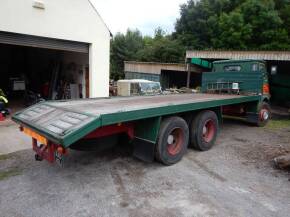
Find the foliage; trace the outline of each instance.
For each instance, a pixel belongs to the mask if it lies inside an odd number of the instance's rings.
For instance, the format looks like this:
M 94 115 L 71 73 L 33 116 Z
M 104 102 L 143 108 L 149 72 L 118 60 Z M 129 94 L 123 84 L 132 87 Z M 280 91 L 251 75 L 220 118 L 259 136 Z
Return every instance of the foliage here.
M 184 49 L 181 45 L 177 40 L 172 40 L 171 36 L 166 35 L 164 31 L 160 28 L 159 28 L 157 29 L 156 29 L 154 38 L 146 37 L 146 42 L 144 48 L 137 53 L 137 58 L 139 61 L 152 62 L 164 62 L 168 63 L 176 62 L 180 62 L 184 61 Z
M 142 37 L 141 33 L 137 30 L 133 31 L 131 30 L 127 30 L 126 34 L 119 33 L 112 39 L 111 44 L 111 59 L 110 57 L 111 65 L 111 76 L 113 79 L 117 79 L 122 78 L 123 75 L 124 61 L 135 60 L 136 60 L 136 53 L 142 49 L 143 49 L 144 45 L 143 37 Z
M 187 48 L 198 49 L 228 49 L 251 50 L 284 50 L 289 49 L 290 19 L 290 6 L 288 1 L 278 0 L 226 0 L 203 0 L 196 2 L 192 0 L 181 6 L 181 16 L 176 23 L 174 37 L 181 41 Z
M 144 36 L 137 30 L 128 30 L 125 34 L 119 33 L 112 39 L 111 48 L 111 77 L 115 79 L 123 78 L 124 61 L 169 62 L 183 62 L 185 50 L 192 49 L 198 49 L 209 50 L 213 49 L 226 50 L 290 50 L 290 4 L 289 0 L 202 0 L 198 1 L 194 0 L 189 0 L 188 2 L 180 6 L 180 18 L 176 21 L 175 30 L 172 34 L 168 35 L 160 28 L 157 28 L 153 37 L 149 36 Z
M 156 28 L 154 37 L 146 36 L 143 37 L 138 30 L 128 30 L 125 34 L 119 33 L 112 39 L 111 44 L 111 79 L 117 80 L 124 77 L 124 61 L 134 61 L 157 62 L 177 62 L 184 61 L 184 50 L 185 50 L 177 40 L 174 40 L 164 32 L 161 28 Z

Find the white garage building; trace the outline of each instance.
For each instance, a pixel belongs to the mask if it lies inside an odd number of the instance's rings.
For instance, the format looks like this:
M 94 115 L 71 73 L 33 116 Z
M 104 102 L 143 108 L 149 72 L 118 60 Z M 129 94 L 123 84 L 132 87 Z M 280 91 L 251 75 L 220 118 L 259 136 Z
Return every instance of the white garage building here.
M 105 97 L 109 95 L 109 58 L 111 33 L 92 4 L 89 0 L 1 0 L 0 5 L 0 88 L 9 93 L 9 98 L 23 98 L 23 94 L 29 89 L 35 92 L 44 92 L 47 98 L 56 98 L 56 95 L 63 95 L 63 98 L 68 98 Z M 67 89 L 71 91 L 74 87 L 76 96 L 66 96 Z

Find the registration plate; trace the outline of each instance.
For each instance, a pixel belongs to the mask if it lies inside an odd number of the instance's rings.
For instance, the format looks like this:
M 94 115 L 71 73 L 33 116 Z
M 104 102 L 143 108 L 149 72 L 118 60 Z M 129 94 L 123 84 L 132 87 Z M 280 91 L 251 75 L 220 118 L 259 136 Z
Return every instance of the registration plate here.
M 64 155 L 59 153 L 60 152 L 55 151 L 55 161 L 59 166 L 64 167 Z

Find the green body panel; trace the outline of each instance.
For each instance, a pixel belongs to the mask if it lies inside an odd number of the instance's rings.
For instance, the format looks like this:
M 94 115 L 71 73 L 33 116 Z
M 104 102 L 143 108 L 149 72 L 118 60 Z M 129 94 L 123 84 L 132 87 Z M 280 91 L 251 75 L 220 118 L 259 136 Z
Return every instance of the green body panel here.
M 214 108 L 210 109 L 215 112 L 218 118 L 219 124 L 220 126 L 223 122 L 223 117 L 222 110 L 222 106 Z
M 192 58 L 191 60 L 191 64 L 197 65 L 205 68 L 212 68 L 212 63 L 208 61 L 204 60 L 200 58 Z
M 256 60 L 223 60 L 221 61 L 217 61 L 213 62 L 213 71 L 217 72 L 220 71 L 225 71 L 224 68 L 226 66 L 241 66 L 241 72 L 252 72 L 252 65 L 255 64 L 264 64 L 265 66 L 265 62 L 264 61 Z M 265 68 L 264 69 L 265 71 Z
M 135 131 L 135 137 L 148 141 L 154 143 L 156 142 L 158 136 L 160 124 L 161 122 L 161 117 L 155 117 L 157 118 L 153 118 L 141 120 L 136 122 Z
M 155 141 L 157 136 L 161 117 L 168 115 L 177 115 L 182 113 L 205 109 L 218 108 L 227 105 L 252 102 L 257 103 L 261 100 L 261 96 L 242 96 L 199 94 L 183 94 L 177 95 L 142 97 L 136 97 L 105 99 L 80 100 L 53 102 L 46 102 L 35 105 L 23 111 L 18 112 L 13 115 L 13 120 L 23 126 L 31 129 L 55 143 L 68 147 L 72 144 L 85 136 L 89 133 L 100 127 L 133 121 L 136 125 L 136 135 L 150 141 Z M 47 128 L 46 119 L 50 123 L 55 124 L 68 114 L 71 115 L 84 115 L 85 120 L 60 134 L 54 133 Z M 32 110 L 37 111 L 39 106 L 44 106 L 50 109 L 56 109 L 48 114 L 44 114 L 38 118 L 34 116 L 32 120 L 22 118 L 28 112 Z
M 260 96 L 246 96 L 238 98 L 211 101 L 191 103 L 179 105 L 168 105 L 163 107 L 153 108 L 144 109 L 140 110 L 124 112 L 102 115 L 101 120 L 103 126 L 111 125 L 116 123 L 133 121 L 138 120 L 155 117 L 168 115 L 181 113 L 198 110 L 205 109 L 213 108 L 221 106 L 236 104 L 250 102 L 256 102 L 260 101 Z
M 244 72 L 240 73 L 226 72 L 206 72 L 208 73 L 203 73 L 202 78 L 202 92 L 206 92 L 211 88 L 218 90 L 221 89 L 225 89 L 229 88 L 231 91 L 232 87 L 232 83 L 239 83 L 240 94 L 241 93 L 245 93 L 262 94 L 263 78 L 263 76 L 261 72 Z
M 21 111 L 17 112 L 12 116 L 12 120 L 13 120 L 17 123 L 21 124 L 21 126 L 29 128 L 33 130 L 48 139 L 48 140 L 57 144 L 61 144 L 66 147 L 82 138 L 91 132 L 95 129 L 101 127 L 101 120 L 99 117 L 95 117 L 89 114 L 84 114 L 86 113 L 78 114 L 88 116 L 88 121 L 82 124 L 75 129 L 65 133 L 65 135 L 62 135 L 54 133 L 50 131 L 49 131 L 40 125 L 36 125 L 22 118 L 21 115 L 27 111 L 29 111 L 34 108 L 37 107 L 44 105 L 48 105 L 53 108 L 55 107 L 51 105 L 50 106 L 49 102 L 43 102 L 36 105 L 29 107 L 28 108 Z M 62 109 L 63 113 L 67 112 L 71 113 L 71 111 L 67 111 L 66 109 Z M 73 113 L 77 113 L 78 112 L 73 111 Z
M 278 102 L 283 102 L 281 103 L 289 102 L 290 100 L 290 75 L 286 74 L 281 74 L 277 73 L 279 74 L 273 75 L 271 77 L 271 91 L 272 99 Z
M 277 73 L 279 74 L 273 75 L 271 77 L 271 84 L 274 85 L 283 87 L 288 88 L 290 88 L 290 75 L 288 74 L 281 74 Z
M 277 86 L 273 85 L 271 87 L 271 94 L 273 101 L 275 101 L 281 103 L 290 102 L 290 88 Z

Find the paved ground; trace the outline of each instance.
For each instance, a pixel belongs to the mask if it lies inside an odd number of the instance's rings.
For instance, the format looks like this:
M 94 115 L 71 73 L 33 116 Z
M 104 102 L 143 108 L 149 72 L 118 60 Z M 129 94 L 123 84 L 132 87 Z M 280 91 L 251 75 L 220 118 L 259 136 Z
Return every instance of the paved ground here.
M 35 162 L 33 152 L 29 150 L 21 151 L 5 156 L 0 157 L 0 217 L 27 217 L 90 216 L 169 216 L 264 216 L 289 216 L 290 210 L 289 196 L 290 192 L 290 172 L 275 170 L 269 161 L 275 156 L 290 151 L 290 127 L 282 130 L 272 130 L 253 127 L 239 122 L 227 121 L 223 125 L 222 130 L 216 145 L 212 150 L 203 153 L 190 150 L 181 162 L 169 168 L 158 163 L 147 164 L 133 158 L 125 151 L 118 149 L 108 151 L 101 153 L 71 152 L 64 168 L 44 162 Z M 2 138 L 2 128 L 0 128 L 1 136 L 0 147 L 5 143 L 9 144 L 20 143 L 16 138 L 21 139 L 15 132 L 11 132 L 13 138 L 6 137 L 5 142 Z
M 27 137 L 23 133 L 19 131 L 18 126 L 9 118 L 2 122 L 0 120 L 0 155 L 11 153 L 16 151 L 23 150 L 27 149 L 31 147 L 31 138 Z

